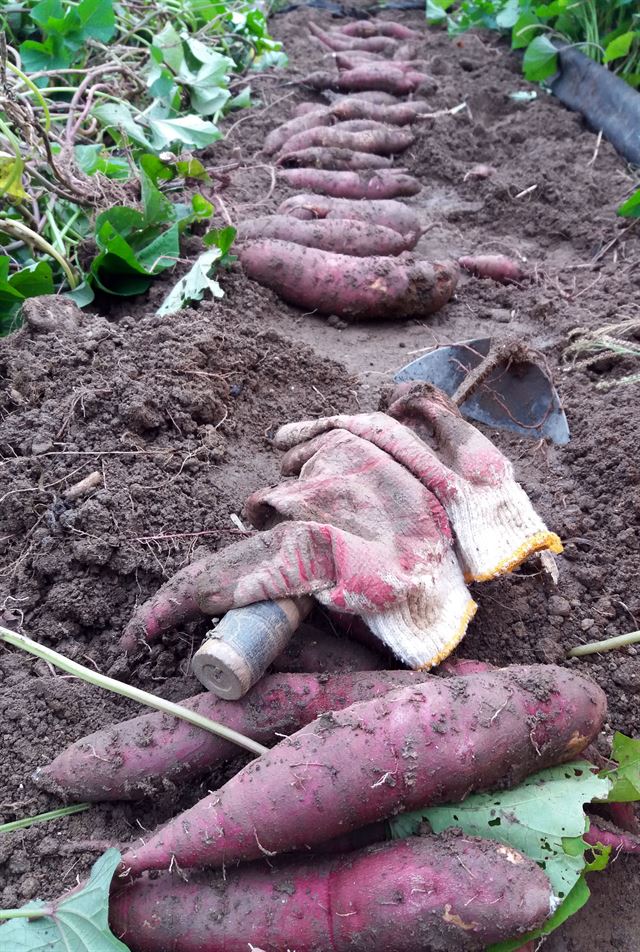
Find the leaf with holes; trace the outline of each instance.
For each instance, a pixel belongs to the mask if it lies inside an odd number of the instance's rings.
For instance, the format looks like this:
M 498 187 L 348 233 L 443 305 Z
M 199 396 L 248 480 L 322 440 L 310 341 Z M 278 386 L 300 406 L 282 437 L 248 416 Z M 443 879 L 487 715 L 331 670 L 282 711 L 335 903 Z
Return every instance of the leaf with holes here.
M 550 879 L 555 895 L 564 900 L 575 885 L 585 867 L 585 844 L 581 838 L 587 828 L 583 804 L 606 797 L 611 785 L 610 781 L 593 773 L 591 764 L 581 761 L 548 769 L 530 777 L 515 789 L 495 793 L 475 794 L 458 804 L 428 808 L 394 818 L 390 823 L 393 837 L 412 835 L 426 819 L 435 833 L 456 826 L 468 834 L 507 843 L 538 862 Z

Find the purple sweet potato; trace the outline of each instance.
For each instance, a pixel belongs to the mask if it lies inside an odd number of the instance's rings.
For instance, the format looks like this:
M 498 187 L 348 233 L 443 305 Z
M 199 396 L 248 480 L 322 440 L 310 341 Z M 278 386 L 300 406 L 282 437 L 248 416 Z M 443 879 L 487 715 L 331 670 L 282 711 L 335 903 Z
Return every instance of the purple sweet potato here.
M 413 248 L 416 242 L 413 236 L 404 236 L 392 229 L 382 226 L 354 220 L 301 220 L 291 216 L 273 215 L 242 222 L 238 227 L 237 241 L 265 238 L 274 238 L 313 248 L 357 257 L 384 256 L 396 256 Z M 295 638 L 290 644 L 296 643 Z
M 388 320 L 422 316 L 438 311 L 450 298 L 457 283 L 457 267 L 451 262 L 430 263 L 410 256 L 363 258 L 332 253 L 277 240 L 262 240 L 245 244 L 239 250 L 239 258 L 247 275 L 259 283 L 270 288 L 286 301 L 305 310 L 363 320 Z
M 416 178 L 407 174 L 397 173 L 393 170 L 381 170 L 373 172 L 357 172 L 321 170 L 309 168 L 295 168 L 281 171 L 278 176 L 294 188 L 311 189 L 317 193 L 339 198 L 354 199 L 390 199 L 403 196 L 417 195 L 422 186 Z
M 399 40 L 421 39 L 421 34 L 416 31 L 397 22 L 379 19 L 371 20 L 359 20 L 340 27 L 339 32 L 348 36 L 364 38 L 375 36 L 387 36 Z
M 314 111 L 325 108 L 323 104 L 312 102 L 305 102 L 300 103 L 294 108 L 293 113 L 294 118 L 303 116 Z
M 392 157 L 383 156 L 368 152 L 353 151 L 347 148 L 327 147 L 317 146 L 290 152 L 286 150 L 278 157 L 278 165 L 290 167 L 313 167 L 338 171 L 347 170 L 374 169 L 386 169 L 392 167 L 393 161 Z
M 347 50 L 340 52 L 333 52 L 325 56 L 333 58 L 336 64 L 340 68 L 352 68 L 343 66 L 341 61 L 347 59 L 354 62 L 363 62 L 380 61 L 385 59 L 381 54 L 363 50 Z
M 369 222 L 393 229 L 404 235 L 413 236 L 417 242 L 422 230 L 418 216 L 412 208 L 401 202 L 393 200 L 357 200 L 339 199 L 306 193 L 289 197 L 280 206 L 277 213 L 305 219 L 316 218 L 343 218 Z
M 516 785 L 535 771 L 574 759 L 599 734 L 606 712 L 606 696 L 596 684 L 573 671 L 550 665 L 515 666 L 467 678 L 433 679 L 321 717 L 249 764 L 220 788 L 124 854 L 123 865 L 135 875 L 150 869 L 167 869 L 175 862 L 179 868 L 214 866 L 305 848 L 403 811 L 461 800 L 472 792 Z M 473 890 L 483 883 L 472 879 Z
M 382 123 L 401 126 L 410 124 L 418 120 L 421 115 L 432 110 L 431 106 L 425 102 L 414 101 L 389 105 L 368 102 L 356 97 L 348 97 L 338 101 L 329 107 L 336 119 L 341 121 L 359 119 L 370 119 Z
M 334 54 L 335 62 L 339 70 L 351 70 L 356 68 L 364 63 L 371 61 L 362 57 L 362 51 L 345 51 Z M 421 59 L 405 60 L 397 60 L 395 58 L 392 62 L 394 69 L 400 69 L 404 72 L 411 72 L 416 71 L 427 72 L 428 65 L 426 61 Z
M 319 106 L 301 116 L 297 116 L 275 129 L 266 137 L 262 150 L 267 156 L 276 153 L 284 146 L 287 141 L 297 134 L 315 127 L 331 125 L 335 120 L 334 115 L 328 107 Z
M 134 952 L 244 952 L 255 948 L 267 952 L 365 952 L 411 952 L 436 949 L 451 952 L 472 952 L 540 926 L 551 914 L 553 898 L 549 880 L 536 863 L 509 846 L 447 832 L 439 836 L 415 837 L 370 847 L 344 856 L 326 856 L 247 865 L 227 871 L 191 874 L 188 882 L 169 874 L 114 887 L 110 903 L 110 928 Z M 310 772 L 309 766 L 290 770 L 291 788 L 300 790 Z
M 357 119 L 327 127 L 315 127 L 306 129 L 287 139 L 280 154 L 284 156 L 291 153 L 314 147 L 340 148 L 386 156 L 394 155 L 404 151 L 415 142 L 415 136 L 410 130 L 365 119 Z M 369 127 L 362 127 L 365 123 Z
M 383 91 L 364 90 L 353 94 L 338 95 L 334 97 L 334 101 L 337 102 L 348 98 L 362 100 L 369 102 L 388 105 L 398 104 L 400 101 L 397 97 L 389 93 Z
M 427 74 L 415 71 L 405 72 L 389 63 L 363 63 L 350 70 L 341 71 L 338 75 L 321 71 L 313 72 L 301 80 L 302 84 L 318 90 L 331 90 L 335 92 L 354 93 L 365 91 L 383 91 L 399 96 L 410 94 L 419 90 L 423 83 L 433 83 Z
M 349 37 L 343 34 L 325 31 L 314 23 L 310 22 L 308 31 L 328 49 L 334 51 L 361 50 L 380 53 L 391 56 L 400 44 L 396 39 L 380 35 L 365 38 Z
M 155 712 L 135 717 L 97 731 L 80 739 L 68 747 L 46 766 L 38 769 L 33 778 L 36 785 L 65 799 L 85 801 L 131 800 L 151 795 L 164 787 L 202 775 L 219 763 L 238 755 L 238 746 L 209 732 L 162 713 Z M 374 698 L 397 688 L 423 682 L 430 676 L 420 672 L 401 670 L 385 672 L 328 674 L 276 674 L 265 677 L 239 701 L 224 701 L 207 691 L 180 702 L 183 706 L 267 745 L 277 742 L 279 735 L 291 734 L 324 712 L 342 709 L 356 702 Z
M 476 256 L 464 256 L 459 259 L 459 263 L 462 268 L 478 278 L 487 278 L 503 284 L 518 283 L 526 277 L 526 273 L 519 263 L 505 255 L 478 255 Z

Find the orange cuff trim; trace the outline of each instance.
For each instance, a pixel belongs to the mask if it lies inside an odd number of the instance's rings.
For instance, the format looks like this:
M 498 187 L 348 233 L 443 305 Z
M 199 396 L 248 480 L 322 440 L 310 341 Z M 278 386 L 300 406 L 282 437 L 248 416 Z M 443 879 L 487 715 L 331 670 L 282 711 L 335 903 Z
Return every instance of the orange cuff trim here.
M 465 609 L 455 633 L 453 637 L 437 655 L 428 662 L 414 669 L 420 671 L 428 670 L 436 666 L 448 657 L 460 642 L 465 635 L 468 625 L 475 615 L 478 607 L 474 601 L 470 599 Z
M 465 583 L 488 581 L 500 575 L 507 574 L 518 568 L 528 557 L 537 552 L 547 550 L 559 555 L 563 550 L 563 546 L 559 537 L 554 533 L 544 530 L 535 534 L 528 539 L 511 554 L 502 560 L 492 569 L 479 575 L 465 575 Z

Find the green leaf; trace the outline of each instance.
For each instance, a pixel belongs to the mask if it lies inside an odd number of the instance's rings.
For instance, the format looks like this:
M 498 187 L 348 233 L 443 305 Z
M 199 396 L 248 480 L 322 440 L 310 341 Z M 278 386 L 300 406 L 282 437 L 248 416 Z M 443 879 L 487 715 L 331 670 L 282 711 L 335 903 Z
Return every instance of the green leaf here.
M 619 765 L 614 769 L 601 772 L 601 776 L 608 778 L 613 784 L 607 799 L 611 802 L 634 802 L 640 800 L 640 739 L 634 739 L 626 736 L 620 732 L 616 732 L 613 737 L 612 750 L 612 758 Z M 636 199 L 636 206 L 638 214 L 634 217 L 640 216 L 640 190 L 631 197 Z
M 22 184 L 22 176 L 18 169 L 16 157 L 0 151 L 0 196 L 6 196 L 16 202 L 22 202 L 27 196 Z
M 142 168 L 140 172 L 142 205 L 143 205 L 144 224 L 148 226 L 162 224 L 173 221 L 175 217 L 174 209 L 170 200 L 164 195 L 160 191 L 150 176 Z
M 236 237 L 236 229 L 230 225 L 224 228 L 208 231 L 203 238 L 203 243 L 208 247 L 214 247 L 219 249 L 223 257 L 227 255 Z
M 581 761 L 545 770 L 530 777 L 514 790 L 472 795 L 460 804 L 430 808 L 399 816 L 389 822 L 394 837 L 411 835 L 426 818 L 435 833 L 451 827 L 459 827 L 466 833 L 510 844 L 539 863 L 549 877 L 555 894 L 564 899 L 576 883 L 585 866 L 584 853 L 586 845 L 581 838 L 587 826 L 582 804 L 607 796 L 611 781 L 593 774 L 590 763 Z
M 152 134 L 153 147 L 159 150 L 166 149 L 175 143 L 180 143 L 191 148 L 202 148 L 220 139 L 222 135 L 214 124 L 194 115 L 188 115 L 173 119 L 149 119 L 149 124 Z
M 623 203 L 617 208 L 617 214 L 624 217 L 636 218 L 640 217 L 640 189 L 638 189 Z
M 566 898 L 541 928 L 514 939 L 508 940 L 491 945 L 485 952 L 515 952 L 520 949 L 529 941 L 548 935 L 561 925 L 584 906 L 590 897 L 590 891 L 584 878 L 582 875 Z
M 496 15 L 496 24 L 501 29 L 511 29 L 518 19 L 520 11 L 520 0 L 508 0 L 503 7 Z
M 62 69 L 70 66 L 72 59 L 71 54 L 64 44 L 61 36 L 54 35 L 49 37 L 43 42 L 28 40 L 22 43 L 19 48 L 22 65 L 22 69 L 27 73 L 43 70 Z
M 88 881 L 82 886 L 53 903 L 32 902 L 20 908 L 33 912 L 38 918 L 15 918 L 0 927 L 3 947 L 12 952 L 129 952 L 126 946 L 110 932 L 108 925 L 108 901 L 110 884 L 121 857 L 117 849 L 110 849 L 94 864 Z
M 639 34 L 635 31 L 630 31 L 622 34 L 609 42 L 605 49 L 603 60 L 604 63 L 608 63 L 616 59 L 627 56 L 634 40 Z
M 80 308 L 84 307 L 93 302 L 95 295 L 90 283 L 88 279 L 84 279 L 75 289 L 66 292 L 65 297 L 70 298 Z
M 518 19 L 513 26 L 511 40 L 512 49 L 519 49 L 527 47 L 532 40 L 542 29 L 539 18 L 529 12 L 524 12 Z
M 145 130 L 136 120 L 132 111 L 125 103 L 105 103 L 94 108 L 91 113 L 106 129 L 116 142 L 121 142 L 123 132 L 133 142 L 153 152 L 154 147 L 146 135 Z
M 447 19 L 446 10 L 453 5 L 454 0 L 426 0 L 426 18 L 428 23 L 439 23 Z
M 176 74 L 184 63 L 184 53 L 181 39 L 179 35 L 171 24 L 167 23 L 157 36 L 155 37 L 153 46 L 160 52 L 162 59 L 170 68 Z
M 197 301 L 201 300 L 206 290 L 210 290 L 214 297 L 222 297 L 224 293 L 218 282 L 209 276 L 209 271 L 217 260 L 222 256 L 219 248 L 213 248 L 201 254 L 196 260 L 188 273 L 181 278 L 167 296 L 156 313 L 161 317 L 167 316 L 178 311 L 192 301 Z
M 90 175 L 100 173 L 113 180 L 127 180 L 131 175 L 131 168 L 125 158 L 110 155 L 106 149 L 100 144 L 92 144 L 88 145 L 75 145 L 74 154 L 79 167 L 85 174 Z
M 549 39 L 545 36 L 536 36 L 527 48 L 524 57 L 523 66 L 525 78 L 530 81 L 542 81 L 548 78 L 558 71 L 557 58 L 557 51 Z
M 113 0 L 81 0 L 76 9 L 78 16 L 82 24 L 82 36 L 94 38 L 104 43 L 108 42 L 114 35 L 116 30 L 116 24 L 113 6 Z
M 251 103 L 251 86 L 246 86 L 237 95 L 227 101 L 225 109 L 228 111 L 250 107 Z

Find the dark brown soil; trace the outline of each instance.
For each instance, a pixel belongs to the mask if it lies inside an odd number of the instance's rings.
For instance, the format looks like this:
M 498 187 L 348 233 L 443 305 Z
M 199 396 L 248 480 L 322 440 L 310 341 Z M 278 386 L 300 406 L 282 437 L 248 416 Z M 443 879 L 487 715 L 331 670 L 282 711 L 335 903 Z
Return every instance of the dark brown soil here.
M 556 590 L 530 570 L 475 589 L 480 608 L 460 653 L 498 663 L 563 660 L 570 646 L 640 628 L 640 483 L 638 389 L 631 386 L 602 391 L 594 386 L 619 372 L 610 360 L 586 372 L 561 361 L 569 330 L 578 326 L 593 328 L 637 315 L 639 241 L 613 211 L 632 186 L 632 176 L 610 146 L 583 128 L 582 121 L 540 90 L 533 102 L 515 102 L 508 94 L 526 89 L 517 57 L 490 35 L 467 35 L 455 41 L 433 30 L 425 35 L 425 55 L 438 82 L 433 111 L 467 102 L 467 110 L 424 122 L 417 143 L 401 160 L 425 184 L 422 194 L 411 200 L 429 227 L 418 249 L 430 258 L 477 252 L 505 252 L 525 258 L 535 280 L 522 288 L 464 279 L 453 302 L 429 321 L 341 327 L 288 306 L 234 269 L 222 277 L 226 298 L 163 321 L 150 316 L 167 289 L 160 282 L 144 300 L 120 304 L 103 317 L 85 315 L 79 323 L 63 304 L 32 308 L 31 323 L 0 345 L 1 603 L 4 623 L 115 676 L 177 700 L 198 689 L 184 672 L 204 627 L 170 635 L 131 671 L 120 656 L 115 642 L 135 605 L 187 561 L 238 538 L 234 521 L 248 492 L 276 480 L 278 462 L 268 436 L 283 421 L 342 409 L 371 409 L 393 371 L 433 344 L 480 336 L 523 338 L 543 354 L 563 397 L 573 436 L 565 449 L 494 433 L 542 515 L 566 542 Z M 32 786 L 30 773 L 74 738 L 133 712 L 133 706 L 90 688 L 12 650 L 0 652 L 0 708 L 3 756 L 0 762 L 0 819 L 9 820 L 55 807 L 58 803 Z M 187 792 L 170 791 L 155 804 L 93 806 L 90 812 L 3 838 L 0 844 L 0 907 L 58 893 L 86 871 L 93 857 L 63 844 L 90 837 L 118 843 L 157 823 L 197 798 L 219 778 L 210 778 Z M 258 151 L 265 134 L 307 96 L 287 82 L 322 64 L 322 53 L 306 39 L 307 10 L 275 17 L 273 30 L 285 42 L 293 65 L 286 75 L 259 76 L 252 85 L 266 107 L 239 117 L 226 142 L 209 151 L 211 165 L 236 156 L 246 164 L 220 194 L 233 219 L 270 213 L 291 191 L 278 185 L 271 194 L 272 171 Z M 553 952 L 576 952 L 585 948 L 637 952 L 640 929 L 638 860 L 619 859 L 609 872 L 591 878 L 594 897 L 587 908 L 545 944 Z M 633 648 L 569 663 L 593 675 L 609 694 L 608 729 L 640 735 L 640 655 Z M 65 502 L 64 491 L 95 470 L 101 485 L 75 502 Z M 490 179 L 463 178 L 479 162 L 496 169 Z M 424 24 L 417 12 L 397 16 L 408 24 Z

